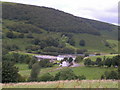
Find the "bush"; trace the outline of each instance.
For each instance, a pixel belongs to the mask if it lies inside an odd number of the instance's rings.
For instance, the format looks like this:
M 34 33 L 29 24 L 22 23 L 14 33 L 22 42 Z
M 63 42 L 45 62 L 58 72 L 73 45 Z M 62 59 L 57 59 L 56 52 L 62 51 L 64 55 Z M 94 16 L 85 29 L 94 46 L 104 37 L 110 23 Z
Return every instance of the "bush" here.
M 2 66 L 2 83 L 7 83 L 14 82 L 18 82 L 19 80 L 19 76 L 21 75 L 18 74 L 18 70 L 19 71 L 17 67 L 15 67 L 13 63 L 8 61 L 3 61 Z
M 113 71 L 107 72 L 107 70 L 104 74 L 104 75 L 101 76 L 101 79 L 112 79 L 115 80 L 113 79 L 118 80 L 119 79 L 118 72 L 117 71 Z
M 100 64 L 102 61 L 102 59 L 98 57 L 96 60 L 95 64 L 97 65 L 101 65 Z
M 55 75 L 55 80 L 73 80 L 77 79 L 82 80 L 80 79 L 85 79 L 85 76 L 81 75 L 83 76 L 76 76 L 72 70 L 68 68 L 64 68 L 66 69 L 63 69 Z
M 91 59 L 87 58 L 88 59 L 85 59 L 84 65 L 88 66 L 92 65 L 92 63 Z
M 83 61 L 83 56 L 77 56 L 75 60 L 76 63 L 79 63 Z
M 13 39 L 11 38 L 16 38 L 16 35 L 11 31 L 10 31 L 6 33 L 6 37 L 10 38 Z
M 77 79 L 77 77 L 71 69 L 67 68 L 65 69 L 64 69 L 59 72 L 55 75 L 55 80 L 70 80 Z
M 28 67 L 30 69 L 33 67 L 31 66 L 37 62 L 37 61 L 35 57 L 33 57 L 30 61 Z
M 81 46 L 85 46 L 85 40 L 80 40 L 79 45 Z
M 39 72 L 40 72 L 40 67 L 38 63 L 35 63 L 32 67 L 31 73 L 30 76 L 30 81 L 37 81 Z
M 47 73 L 43 75 L 39 78 L 39 81 L 53 81 L 54 80 L 54 76 L 50 75 L 52 74 Z

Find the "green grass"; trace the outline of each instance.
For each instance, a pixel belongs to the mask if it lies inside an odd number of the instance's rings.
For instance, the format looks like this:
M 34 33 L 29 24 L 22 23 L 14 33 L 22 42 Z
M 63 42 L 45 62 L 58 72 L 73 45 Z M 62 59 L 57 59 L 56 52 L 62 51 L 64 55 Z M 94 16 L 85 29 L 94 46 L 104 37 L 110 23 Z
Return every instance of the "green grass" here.
M 85 76 L 87 80 L 97 80 L 101 78 L 101 74 L 102 76 L 106 70 L 107 71 L 117 70 L 117 68 L 114 68 L 110 67 L 112 68 L 98 67 L 90 67 L 80 66 L 82 67 L 77 67 L 71 68 L 74 72 L 76 75 L 84 75 Z M 57 70 L 59 71 L 51 72 L 52 75 L 54 75 L 61 70 Z
M 92 53 L 95 52 L 106 53 L 117 52 L 118 50 L 117 45 L 118 47 L 117 42 L 117 31 L 113 30 L 115 31 L 109 31 L 111 32 L 105 31 L 101 31 L 101 36 L 93 35 L 89 34 L 77 33 L 70 33 L 73 34 L 73 37 L 75 41 L 75 46 L 72 46 L 67 43 L 66 43 L 68 39 L 69 38 L 65 36 L 61 37 L 62 32 L 50 32 L 48 33 L 44 30 L 43 30 L 44 32 L 40 34 L 34 33 L 32 33 L 35 38 L 44 39 L 50 36 L 57 38 L 58 38 L 61 40 L 58 42 L 66 44 L 66 47 L 72 48 L 77 49 L 75 48 L 84 49 L 88 49 L 88 52 Z M 18 45 L 18 47 L 19 47 L 21 51 L 25 51 L 25 48 L 28 46 L 33 45 L 32 41 L 33 39 L 24 38 L 22 39 L 18 38 L 14 39 L 10 39 L 5 37 L 4 39 L 3 37 L 3 42 L 5 42 L 9 45 L 14 44 Z M 11 20 L 5 20 L 4 18 L 3 22 L 4 22 L 3 29 L 3 33 L 4 37 L 6 33 L 7 32 L 10 30 L 5 26 L 14 25 L 14 23 L 25 23 L 25 21 L 16 21 L 18 22 Z M 83 47 L 79 45 L 79 41 L 82 39 L 84 39 L 86 43 L 87 44 Z M 109 48 L 105 46 L 104 41 L 107 41 L 110 45 L 113 48 Z M 17 33 L 19 32 L 14 32 Z
M 5 88 L 57 88 L 55 89 L 60 88 L 74 88 L 72 89 L 77 88 L 118 88 L 118 81 L 106 80 L 101 80 L 103 81 L 99 80 L 83 80 L 81 81 L 77 80 L 73 80 L 69 81 L 68 80 L 64 81 L 58 81 L 44 82 L 35 82 L 25 83 L 21 83 L 13 84 L 15 83 L 9 84 L 4 84 L 2 85 L 4 89 Z
M 103 41 L 108 39 L 106 38 L 101 37 L 103 36 L 98 36 L 87 34 L 74 34 L 74 38 L 76 42 L 76 47 L 82 49 L 88 49 L 89 52 L 105 52 L 106 53 L 115 52 L 111 47 L 111 49 L 105 46 L 104 42 Z M 85 46 L 81 46 L 79 45 L 79 41 L 83 39 L 84 41 L 85 39 L 86 45 Z
M 23 75 L 21 76 L 29 77 L 31 72 L 31 69 L 28 69 L 28 64 L 16 64 L 15 66 L 19 68 L 19 74 Z M 45 68 L 41 68 L 39 76 L 43 75 L 45 73 L 51 72 L 56 70 L 57 67 L 58 69 L 58 65 L 56 65 L 53 67 Z
M 102 74 L 104 74 L 105 71 L 117 70 L 117 68 L 115 69 L 116 68 L 112 68 L 98 67 L 76 67 L 71 69 L 75 72 L 76 75 L 82 75 L 86 76 L 86 79 L 89 80 L 93 80 L 100 79 Z
M 82 66 L 80 67 L 76 67 L 72 68 L 71 66 L 71 68 L 74 72 L 76 75 L 82 75 L 86 76 L 87 79 L 90 80 L 100 79 L 101 75 L 106 71 L 117 70 L 117 68 L 112 68 L 114 67 L 109 68 L 103 67 L 88 67 Z M 28 69 L 28 65 L 26 64 L 16 64 L 17 68 L 18 66 L 20 71 L 19 72 L 22 76 L 29 77 L 31 72 L 31 69 Z M 55 76 L 56 73 L 60 71 L 61 70 L 55 70 L 60 67 L 59 66 L 53 66 L 55 67 L 43 68 L 41 70 L 39 76 L 43 75 L 44 74 L 49 72 L 51 74 Z

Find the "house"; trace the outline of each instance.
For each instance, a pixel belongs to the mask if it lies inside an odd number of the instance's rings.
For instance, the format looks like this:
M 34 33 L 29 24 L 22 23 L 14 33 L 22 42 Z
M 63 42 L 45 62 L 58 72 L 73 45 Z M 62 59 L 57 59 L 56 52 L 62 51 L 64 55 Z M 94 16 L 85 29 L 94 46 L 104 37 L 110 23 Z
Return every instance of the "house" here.
M 60 61 L 64 59 L 64 58 L 68 58 L 72 57 L 74 61 L 76 58 L 76 56 L 70 55 L 58 55 L 57 58 L 58 61 Z
M 63 67 L 67 67 L 71 64 L 69 62 L 65 61 L 63 61 L 59 66 Z
M 51 61 L 49 62 L 54 62 L 56 60 L 60 61 L 64 59 L 65 58 L 71 58 L 69 57 L 73 58 L 73 62 L 71 63 L 70 63 L 67 61 L 62 61 L 62 64 L 61 62 L 59 66 L 66 67 L 71 66 L 69 65 L 73 65 L 71 64 L 75 62 L 74 61 L 76 58 L 76 56 L 70 55 L 60 55 L 56 56 L 44 55 L 35 55 L 35 56 L 38 60 L 39 61 L 46 59 L 49 59 Z
M 57 60 L 57 57 L 56 56 L 44 55 L 35 55 L 35 56 L 38 60 L 38 61 L 46 59 L 49 59 L 51 61 Z

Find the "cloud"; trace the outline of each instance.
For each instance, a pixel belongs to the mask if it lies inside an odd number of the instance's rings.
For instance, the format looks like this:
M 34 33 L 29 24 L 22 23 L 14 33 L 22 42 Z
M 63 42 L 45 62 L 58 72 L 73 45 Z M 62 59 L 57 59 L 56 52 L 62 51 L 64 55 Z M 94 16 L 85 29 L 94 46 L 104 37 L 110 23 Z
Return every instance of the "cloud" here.
M 34 0 L 36 1 L 32 0 L 1 0 L 4 1 L 15 2 L 20 3 L 29 4 L 41 6 L 51 7 L 57 9 L 64 11 L 68 13 L 73 14 L 73 15 L 82 17 L 92 19 L 103 21 L 110 23 L 117 23 L 118 15 L 117 17 L 118 11 L 117 13 L 118 4 L 119 0 Z

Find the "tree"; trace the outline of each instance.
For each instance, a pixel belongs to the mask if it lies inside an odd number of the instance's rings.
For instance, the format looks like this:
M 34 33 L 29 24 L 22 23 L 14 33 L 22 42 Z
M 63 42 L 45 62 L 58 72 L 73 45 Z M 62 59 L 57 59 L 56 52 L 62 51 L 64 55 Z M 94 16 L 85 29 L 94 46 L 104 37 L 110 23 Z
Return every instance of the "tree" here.
M 56 72 L 55 79 L 56 80 L 73 80 L 77 79 L 82 80 L 87 78 L 83 75 L 79 76 L 75 75 L 73 71 L 69 68 L 64 68 L 66 69 L 63 69 L 57 73 Z
M 30 69 L 33 67 L 31 66 L 37 62 L 37 61 L 35 57 L 33 57 L 30 61 L 28 67 Z
M 15 38 L 16 37 L 12 31 L 10 31 L 6 33 L 6 37 L 11 38 Z
M 73 38 L 69 38 L 67 42 L 68 43 L 73 46 L 75 46 L 75 42 Z
M 88 66 L 92 65 L 92 63 L 91 59 L 87 58 L 88 59 L 85 59 L 84 65 Z
M 63 69 L 55 75 L 55 80 L 70 80 L 77 79 L 77 77 L 71 69 L 67 68 L 65 69 Z
M 107 58 L 104 63 L 105 66 L 110 67 L 111 67 L 112 63 L 112 59 L 111 58 Z
M 118 56 L 114 56 L 112 59 L 112 64 L 115 68 L 115 66 L 119 66 L 120 62 L 120 55 L 116 55 Z
M 83 61 L 83 56 L 77 56 L 75 60 L 76 63 L 81 63 L 79 62 Z
M 98 65 L 102 62 L 102 60 L 99 56 L 96 60 L 95 64 Z
M 18 73 L 18 68 L 14 66 L 15 65 L 11 62 L 7 61 L 3 61 L 2 66 L 2 83 L 16 82 L 20 81 L 19 80 L 19 76 L 20 76 Z
M 36 64 L 33 64 L 30 76 L 30 81 L 36 81 L 38 79 L 38 75 L 40 72 L 40 68 L 39 63 L 34 63 Z
M 113 79 L 118 80 L 119 79 L 118 72 L 116 71 L 108 71 L 110 72 L 107 71 L 103 73 L 105 74 L 101 76 L 101 78 L 106 79 Z
M 81 46 L 85 46 L 85 40 L 80 40 L 79 45 Z
M 74 60 L 73 59 L 71 56 L 68 60 L 69 64 L 70 63 Z

